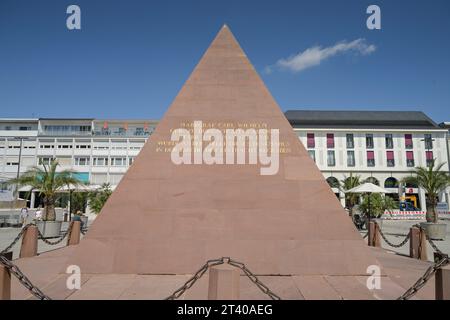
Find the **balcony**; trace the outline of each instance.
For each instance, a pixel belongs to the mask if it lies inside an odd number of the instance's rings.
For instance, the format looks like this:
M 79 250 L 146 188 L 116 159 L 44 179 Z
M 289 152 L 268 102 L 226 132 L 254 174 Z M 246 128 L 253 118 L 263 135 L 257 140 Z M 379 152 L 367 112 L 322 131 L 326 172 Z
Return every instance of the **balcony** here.
M 133 129 L 125 130 L 111 130 L 107 129 L 109 130 L 102 130 L 94 131 L 93 134 L 94 136 L 119 137 L 148 137 L 152 132 L 152 130 L 148 131 L 142 131 Z
M 91 136 L 93 132 L 89 131 L 75 131 L 57 130 L 41 130 L 39 133 L 40 136 Z

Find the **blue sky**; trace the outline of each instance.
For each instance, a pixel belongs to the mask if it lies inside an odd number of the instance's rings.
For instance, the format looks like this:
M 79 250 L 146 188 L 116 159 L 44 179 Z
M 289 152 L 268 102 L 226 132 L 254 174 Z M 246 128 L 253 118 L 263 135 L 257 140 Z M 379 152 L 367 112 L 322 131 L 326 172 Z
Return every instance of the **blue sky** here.
M 450 0 L 417 1 L 313 0 L 274 0 L 218 1 L 214 0 L 170 1 L 43 0 L 39 1 L 0 0 L 0 117 L 84 117 L 107 118 L 160 118 L 163 114 L 222 25 L 227 23 L 283 110 L 295 109 L 423 110 L 437 122 L 450 120 Z M 80 5 L 82 14 L 82 31 L 69 31 L 66 27 L 66 8 L 71 4 Z M 372 3 L 381 7 L 382 30 L 368 30 L 366 26 L 366 9 Z

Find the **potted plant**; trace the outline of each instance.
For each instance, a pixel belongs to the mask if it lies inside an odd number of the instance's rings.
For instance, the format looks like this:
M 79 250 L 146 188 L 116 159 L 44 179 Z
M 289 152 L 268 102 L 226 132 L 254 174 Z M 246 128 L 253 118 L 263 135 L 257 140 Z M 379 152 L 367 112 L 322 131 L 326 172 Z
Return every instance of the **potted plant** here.
M 40 196 L 43 196 L 43 205 L 42 220 L 38 220 L 36 224 L 44 237 L 55 237 L 60 236 L 62 221 L 56 221 L 55 202 L 57 198 L 57 194 L 60 189 L 65 186 L 82 184 L 74 175 L 75 171 L 69 170 L 63 170 L 57 173 L 58 162 L 54 160 L 47 165 L 44 164 L 41 168 L 37 166 L 32 167 L 19 177 L 20 178 L 10 180 L 8 183 L 20 186 L 31 186 L 32 190 L 38 190 Z
M 111 194 L 112 194 L 111 186 L 109 183 L 105 183 L 97 190 L 89 193 L 88 196 L 89 202 L 89 206 L 94 213 L 96 214 L 100 213 L 101 210 Z
M 376 221 L 381 229 L 382 225 L 382 221 L 381 216 L 387 211 L 389 212 L 398 207 L 398 205 L 394 199 L 388 196 L 383 196 L 378 193 L 372 193 L 369 195 L 367 194 L 363 196 L 363 200 L 359 207 L 367 216 L 370 210 L 372 219 Z M 369 202 L 371 207 L 369 209 Z M 370 196 L 370 203 L 369 201 Z
M 439 193 L 446 189 L 450 184 L 450 177 L 448 173 L 441 170 L 445 163 L 440 164 L 435 166 L 435 159 L 434 159 L 429 167 L 417 167 L 411 172 L 412 176 L 404 178 L 402 181 L 405 183 L 410 183 L 415 184 L 426 192 L 426 222 L 421 224 L 421 226 L 425 231 L 428 237 L 435 240 L 444 240 L 446 235 L 446 224 L 442 223 L 438 223 L 438 216 L 436 210 Z

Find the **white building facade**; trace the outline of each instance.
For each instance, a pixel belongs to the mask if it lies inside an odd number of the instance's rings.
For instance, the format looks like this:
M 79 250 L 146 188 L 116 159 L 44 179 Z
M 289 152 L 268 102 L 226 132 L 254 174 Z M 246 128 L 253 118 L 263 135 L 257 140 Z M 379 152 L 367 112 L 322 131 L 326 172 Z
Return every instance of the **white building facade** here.
M 380 112 L 358 111 L 316 111 L 294 110 L 286 112 L 287 117 L 301 141 L 312 157 L 337 196 L 345 207 L 345 196 L 337 185 L 351 175 L 359 175 L 363 181 L 368 179 L 386 189 L 395 200 L 401 200 L 410 202 L 420 209 L 426 210 L 425 191 L 413 185 L 401 186 L 400 181 L 405 177 L 411 175 L 411 170 L 418 166 L 424 167 L 430 164 L 433 158 L 438 163 L 449 162 L 447 147 L 448 129 L 443 129 L 421 112 Z M 449 203 L 450 193 L 449 188 L 440 194 L 439 201 Z M 445 165 L 442 170 L 448 171 L 449 165 Z
M 109 183 L 113 186 L 117 185 L 142 148 L 148 137 L 154 131 L 157 121 L 151 120 L 109 120 L 87 119 L 0 119 L 0 183 L 15 177 L 35 165 L 48 164 L 52 159 L 56 159 L 60 165 L 59 170 L 70 169 L 75 170 L 79 179 L 85 182 L 98 185 Z M 7 201 L 13 197 L 13 191 L 3 183 L 1 185 L 0 200 Z M 32 193 L 29 205 L 34 208 L 37 204 L 34 193 Z M 26 193 L 22 190 L 21 195 Z
M 448 162 L 448 128 L 439 127 L 422 112 L 315 111 L 296 110 L 286 112 L 286 116 L 300 140 L 313 158 L 335 193 L 345 206 L 344 194 L 335 185 L 352 174 L 361 176 L 362 180 L 369 179 L 392 192 L 391 196 L 398 200 L 403 196 L 425 211 L 425 192 L 415 186 L 406 186 L 403 193 L 399 192 L 398 182 L 417 166 L 426 166 L 432 158 L 439 162 Z M 157 120 L 112 120 L 90 119 L 0 119 L 0 201 L 10 201 L 13 197 L 13 191 L 4 182 L 23 173 L 32 166 L 49 163 L 53 159 L 59 160 L 60 170 L 69 169 L 77 171 L 78 178 L 85 182 L 97 185 L 109 182 L 113 187 L 117 185 L 157 125 Z M 36 194 L 32 193 L 27 204 L 35 208 L 39 203 L 36 199 Z M 449 190 L 440 194 L 440 201 L 449 203 Z M 22 189 L 19 195 L 25 198 L 26 192 Z

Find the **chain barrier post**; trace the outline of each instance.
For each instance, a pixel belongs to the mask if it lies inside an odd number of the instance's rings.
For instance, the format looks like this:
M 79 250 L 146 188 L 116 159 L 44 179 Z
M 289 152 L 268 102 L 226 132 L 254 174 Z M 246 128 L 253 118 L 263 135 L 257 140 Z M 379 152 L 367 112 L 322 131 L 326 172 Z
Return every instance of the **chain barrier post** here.
M 410 236 L 411 237 L 410 242 L 410 257 L 413 258 L 427 261 L 427 249 L 426 251 L 427 245 L 427 238 L 424 230 L 416 226 L 412 226 L 414 227 L 411 227 Z
M 19 257 L 22 258 L 28 257 L 32 257 L 37 255 L 38 243 L 38 227 L 34 225 L 30 225 L 25 231 L 23 235 Z
M 378 224 L 374 221 L 370 221 L 369 226 L 370 232 L 368 233 L 370 238 L 368 239 L 369 246 L 379 247 L 381 246 L 380 241 L 379 232 L 379 228 Z
M 438 300 L 450 300 L 450 265 L 449 265 L 442 267 L 436 271 L 435 278 L 435 299 Z
M 10 300 L 11 298 L 11 274 L 9 270 L 4 266 L 0 263 L 0 300 Z M 9 260 L 13 259 L 12 258 L 12 252 L 9 252 L 4 254 L 0 254 L 1 255 Z
M 70 232 L 68 237 L 67 244 L 68 246 L 72 245 L 76 245 L 79 244 L 80 240 L 81 222 L 79 221 L 72 221 L 70 224 L 69 229 L 70 227 Z
M 208 300 L 239 300 L 239 291 L 240 271 L 239 269 L 228 264 L 229 259 L 225 260 L 224 264 L 213 266 L 210 268 L 209 275 Z

